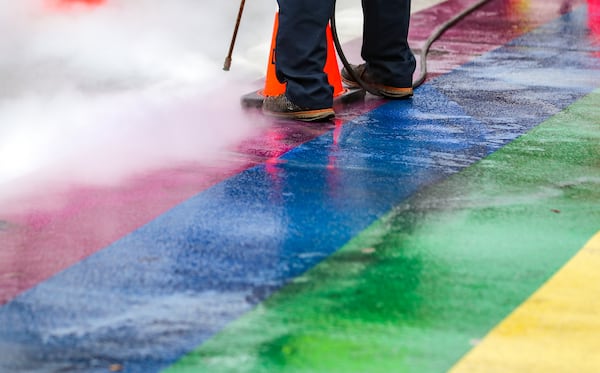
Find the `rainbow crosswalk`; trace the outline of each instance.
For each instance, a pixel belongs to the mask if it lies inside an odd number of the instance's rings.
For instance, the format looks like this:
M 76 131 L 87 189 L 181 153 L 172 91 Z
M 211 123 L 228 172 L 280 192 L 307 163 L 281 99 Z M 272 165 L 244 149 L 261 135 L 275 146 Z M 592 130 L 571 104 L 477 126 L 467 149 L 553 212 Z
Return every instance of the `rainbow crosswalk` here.
M 596 371 L 599 363 L 591 352 L 598 348 L 595 262 L 600 228 L 600 168 L 599 127 L 600 47 L 589 32 L 592 4 L 555 2 L 495 0 L 447 33 L 431 58 L 435 78 L 418 88 L 412 101 L 371 101 L 343 112 L 332 126 L 310 128 L 291 123 L 274 123 L 264 136 L 279 145 L 240 150 L 248 159 L 229 161 L 222 169 L 167 170 L 123 186 L 77 190 L 63 210 L 0 215 L 0 296 L 0 371 L 255 372 L 386 372 L 495 371 Z M 443 19 L 469 1 L 451 0 L 419 12 L 413 18 L 412 40 L 423 40 L 432 19 Z

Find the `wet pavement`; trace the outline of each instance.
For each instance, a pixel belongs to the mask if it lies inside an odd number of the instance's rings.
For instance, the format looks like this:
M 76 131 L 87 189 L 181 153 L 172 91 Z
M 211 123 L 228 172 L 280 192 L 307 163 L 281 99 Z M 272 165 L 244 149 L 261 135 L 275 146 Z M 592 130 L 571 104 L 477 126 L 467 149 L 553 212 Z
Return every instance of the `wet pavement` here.
M 201 162 L 186 162 L 132 176 L 116 185 L 35 185 L 26 197 L 1 199 L 0 229 L 0 372 L 87 371 L 328 372 L 557 371 L 597 372 L 600 362 L 593 352 L 600 347 L 600 305 L 589 297 L 599 290 L 598 275 L 580 263 L 596 264 L 600 223 L 600 46 L 598 1 L 493 0 L 444 34 L 429 54 L 430 79 L 407 101 L 386 101 L 367 95 L 363 101 L 336 107 L 338 118 L 330 124 L 304 124 L 286 121 L 268 122 L 250 110 L 245 120 L 261 122 L 260 132 L 243 139 L 209 166 Z M 410 44 L 417 51 L 432 29 L 472 2 L 451 0 L 417 12 L 412 19 Z M 359 40 L 345 44 L 350 60 L 358 58 Z

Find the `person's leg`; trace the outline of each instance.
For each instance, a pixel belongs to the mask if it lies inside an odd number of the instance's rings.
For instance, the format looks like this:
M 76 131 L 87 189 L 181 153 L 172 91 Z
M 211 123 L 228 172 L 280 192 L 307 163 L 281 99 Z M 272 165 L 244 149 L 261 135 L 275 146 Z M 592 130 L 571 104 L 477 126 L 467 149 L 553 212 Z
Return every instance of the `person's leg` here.
M 407 42 L 410 14 L 410 0 L 362 0 L 362 4 L 364 17 L 362 57 L 367 63 L 366 68 L 373 78 L 380 83 L 396 87 L 412 87 L 412 76 L 416 66 L 415 58 Z
M 290 101 L 303 108 L 315 109 L 332 107 L 333 101 L 333 89 L 328 82 L 324 69 L 327 55 L 326 27 L 333 11 L 334 0 L 278 0 L 279 8 L 279 25 L 276 42 L 275 55 L 276 75 L 281 82 L 287 82 L 286 95 Z

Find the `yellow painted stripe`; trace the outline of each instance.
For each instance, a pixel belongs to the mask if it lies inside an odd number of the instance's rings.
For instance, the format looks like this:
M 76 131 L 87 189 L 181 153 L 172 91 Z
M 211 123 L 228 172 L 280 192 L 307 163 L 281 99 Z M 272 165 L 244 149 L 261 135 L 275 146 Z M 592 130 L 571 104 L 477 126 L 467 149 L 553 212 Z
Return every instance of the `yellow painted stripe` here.
M 474 348 L 449 371 L 453 373 L 472 372 L 516 372 L 521 373 L 548 372 L 600 372 L 600 231 L 559 271 L 536 292 L 496 327 Z

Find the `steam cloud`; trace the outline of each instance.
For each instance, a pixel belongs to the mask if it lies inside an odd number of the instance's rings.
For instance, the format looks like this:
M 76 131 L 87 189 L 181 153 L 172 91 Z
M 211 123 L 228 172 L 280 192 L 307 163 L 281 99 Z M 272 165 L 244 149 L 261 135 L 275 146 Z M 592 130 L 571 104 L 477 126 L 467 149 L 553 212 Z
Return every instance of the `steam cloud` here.
M 171 2 L 156 0 L 109 0 L 98 8 L 81 5 L 58 9 L 50 0 L 20 0 L 3 3 L 0 9 L 0 124 L 0 191 L 10 182 L 34 173 L 51 173 L 57 165 L 71 176 L 89 182 L 109 182 L 132 173 L 180 161 L 209 159 L 220 151 L 251 134 L 260 121 L 252 120 L 240 109 L 239 96 L 255 88 L 252 84 L 263 75 L 268 52 L 275 2 L 256 2 L 247 7 L 236 45 L 232 70 L 224 73 L 222 66 L 229 44 L 239 4 L 215 5 L 213 1 L 182 0 Z

